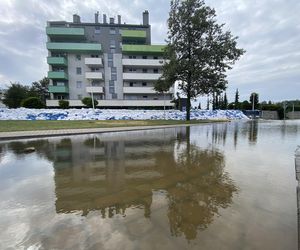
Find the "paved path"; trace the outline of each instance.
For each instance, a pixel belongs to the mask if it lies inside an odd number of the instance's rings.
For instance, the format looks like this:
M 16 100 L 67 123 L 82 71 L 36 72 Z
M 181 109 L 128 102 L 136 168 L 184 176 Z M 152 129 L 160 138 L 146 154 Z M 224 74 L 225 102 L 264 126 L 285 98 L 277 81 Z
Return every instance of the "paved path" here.
M 159 129 L 166 128 L 170 128 L 188 126 L 194 126 L 201 125 L 201 123 L 197 124 L 183 124 L 171 125 L 149 126 L 141 126 L 123 127 L 101 128 L 95 128 L 75 129 L 71 129 L 49 130 L 26 131 L 8 132 L 0 132 L 0 140 L 9 140 L 27 138 L 35 138 L 40 137 L 59 136 L 68 135 L 91 134 L 97 133 L 118 132 L 127 131 L 144 130 Z M 204 123 L 202 124 L 206 124 L 208 123 Z

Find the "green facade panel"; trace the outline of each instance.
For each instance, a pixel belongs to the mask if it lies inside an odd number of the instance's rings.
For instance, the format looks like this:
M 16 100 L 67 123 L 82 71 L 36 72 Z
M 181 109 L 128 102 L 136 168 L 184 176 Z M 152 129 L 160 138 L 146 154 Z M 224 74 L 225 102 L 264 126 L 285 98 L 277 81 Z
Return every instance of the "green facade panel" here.
M 126 45 L 128 44 L 124 45 L 123 44 L 122 49 L 123 53 L 128 54 L 163 54 L 166 46 L 164 45 Z
M 121 33 L 123 38 L 127 38 L 127 39 L 131 38 L 136 39 L 146 39 L 146 31 L 142 30 L 122 30 L 122 32 Z
M 67 86 L 49 86 L 48 89 L 50 93 L 69 93 L 69 90 Z
M 66 52 L 98 52 L 102 50 L 101 45 L 102 44 L 96 43 L 70 43 L 52 42 L 48 42 L 47 45 L 47 49 L 51 51 Z
M 55 79 L 68 80 L 68 76 L 66 72 L 62 71 L 63 72 L 55 71 L 49 71 L 48 74 L 48 78 L 51 79 Z
M 81 37 L 85 35 L 85 33 L 84 28 L 76 28 L 58 27 L 46 27 L 46 31 L 47 35 L 52 36 L 76 36 Z
M 65 66 L 67 66 L 67 59 L 63 57 L 47 57 L 47 63 L 50 65 Z

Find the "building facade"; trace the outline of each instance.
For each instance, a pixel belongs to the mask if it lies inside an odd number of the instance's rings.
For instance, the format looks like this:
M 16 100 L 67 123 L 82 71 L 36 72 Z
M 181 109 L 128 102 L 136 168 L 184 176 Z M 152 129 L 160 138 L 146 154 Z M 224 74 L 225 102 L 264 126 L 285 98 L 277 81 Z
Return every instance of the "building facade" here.
M 108 18 L 104 13 L 102 22 L 99 21 L 99 14 L 95 13 L 95 23 L 82 23 L 79 15 L 73 15 L 73 22 L 59 21 L 52 21 L 47 23 L 46 31 L 48 39 L 47 44 L 48 53 L 47 62 L 49 66 L 48 76 L 50 80 L 49 92 L 51 97 L 47 102 L 47 107 L 57 107 L 60 99 L 68 100 L 71 107 L 78 107 L 83 106 L 81 100 L 85 97 L 92 97 L 99 102 L 97 106 L 107 108 L 133 108 L 137 107 L 144 108 L 149 107 L 153 108 L 172 107 L 171 101 L 173 93 L 173 89 L 164 94 L 158 93 L 153 89 L 154 83 L 158 80 L 162 73 L 164 45 L 151 45 L 151 27 L 149 23 L 149 14 L 146 10 L 143 14 L 143 23 L 139 25 L 121 23 L 121 15 L 116 18 Z

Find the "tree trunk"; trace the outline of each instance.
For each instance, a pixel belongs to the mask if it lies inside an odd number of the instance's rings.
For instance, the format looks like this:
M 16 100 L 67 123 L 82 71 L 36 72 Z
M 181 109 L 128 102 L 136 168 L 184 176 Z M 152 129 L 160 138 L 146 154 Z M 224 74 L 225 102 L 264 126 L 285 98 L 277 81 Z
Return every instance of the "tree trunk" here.
M 188 94 L 187 97 L 186 113 L 186 121 L 190 121 L 190 113 L 191 105 L 190 101 L 191 97 L 190 99 L 190 94 Z

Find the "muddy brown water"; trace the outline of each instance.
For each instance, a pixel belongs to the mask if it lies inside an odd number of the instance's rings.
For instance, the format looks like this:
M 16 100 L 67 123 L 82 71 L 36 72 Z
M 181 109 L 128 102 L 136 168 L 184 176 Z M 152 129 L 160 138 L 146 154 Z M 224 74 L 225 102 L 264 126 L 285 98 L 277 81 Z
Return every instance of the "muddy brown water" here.
M 0 249 L 199 249 L 298 249 L 296 182 L 295 176 L 294 153 L 300 142 L 300 121 L 290 121 L 254 122 L 250 121 L 203 125 L 168 129 L 59 137 L 40 139 L 0 142 Z M 24 154 L 24 148 L 35 147 L 36 151 L 30 154 Z

